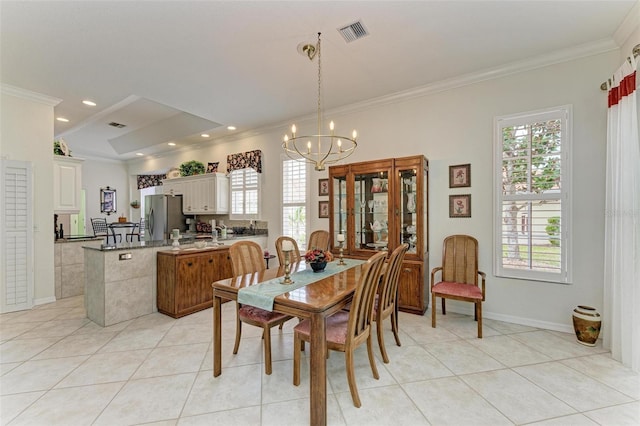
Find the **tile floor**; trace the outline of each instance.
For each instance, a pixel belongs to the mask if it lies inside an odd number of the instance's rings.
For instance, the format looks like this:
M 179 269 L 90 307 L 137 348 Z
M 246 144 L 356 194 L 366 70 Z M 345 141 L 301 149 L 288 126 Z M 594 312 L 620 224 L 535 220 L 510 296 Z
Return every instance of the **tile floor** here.
M 28 311 L 0 315 L 0 424 L 5 425 L 213 425 L 303 425 L 308 423 L 308 364 L 303 364 L 301 386 L 292 386 L 292 320 L 283 331 L 273 330 L 273 375 L 264 375 L 261 338 L 258 328 L 245 325 L 239 354 L 232 355 L 235 322 L 233 305 L 227 302 L 223 309 L 223 375 L 212 378 L 211 309 L 176 320 L 156 313 L 103 329 L 85 318 L 82 296 L 63 300 Z M 328 417 L 330 425 L 493 425 L 526 424 L 549 425 L 640 425 L 640 376 L 612 360 L 607 350 L 582 346 L 570 335 L 485 319 L 484 339 L 475 339 L 476 327 L 471 318 L 454 313 L 440 318 L 436 330 L 430 327 L 430 310 L 425 317 L 406 314 L 400 316 L 402 347 L 395 346 L 390 330 L 385 333 L 391 364 L 382 364 L 378 353 L 379 381 L 372 378 L 364 346 L 358 350 L 356 375 L 363 408 L 356 409 L 352 404 L 344 370 L 344 355 L 333 352 L 328 362 Z

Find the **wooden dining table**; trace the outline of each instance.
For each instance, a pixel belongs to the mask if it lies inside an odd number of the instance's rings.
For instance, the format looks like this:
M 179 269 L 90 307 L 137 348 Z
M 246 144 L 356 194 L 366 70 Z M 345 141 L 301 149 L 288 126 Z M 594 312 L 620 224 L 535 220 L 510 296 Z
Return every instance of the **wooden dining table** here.
M 322 273 L 318 273 L 318 280 L 287 293 L 274 297 L 273 311 L 293 316 L 310 319 L 311 324 L 310 337 L 310 425 L 326 425 L 327 421 L 326 332 L 326 317 L 342 309 L 351 301 L 364 264 L 349 267 L 345 266 L 345 270 L 336 274 L 323 277 Z M 213 376 L 217 378 L 222 372 L 222 353 L 221 349 L 222 331 L 221 306 L 224 299 L 237 300 L 239 289 L 250 285 L 254 285 L 284 275 L 284 268 L 280 267 L 213 282 Z M 295 281 L 295 272 L 309 266 L 302 263 L 292 264 L 292 277 Z

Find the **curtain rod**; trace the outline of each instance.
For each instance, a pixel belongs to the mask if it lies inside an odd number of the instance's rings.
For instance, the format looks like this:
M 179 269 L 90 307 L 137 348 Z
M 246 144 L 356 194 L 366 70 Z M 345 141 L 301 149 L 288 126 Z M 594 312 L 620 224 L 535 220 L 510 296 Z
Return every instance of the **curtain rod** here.
M 640 44 L 637 45 L 632 48 L 632 54 L 635 58 L 636 57 L 640 56 Z M 600 89 L 603 91 L 608 91 L 607 82 L 611 80 L 609 78 L 609 80 L 602 83 L 600 87 Z M 627 59 L 630 63 L 631 62 L 630 57 L 627 57 Z

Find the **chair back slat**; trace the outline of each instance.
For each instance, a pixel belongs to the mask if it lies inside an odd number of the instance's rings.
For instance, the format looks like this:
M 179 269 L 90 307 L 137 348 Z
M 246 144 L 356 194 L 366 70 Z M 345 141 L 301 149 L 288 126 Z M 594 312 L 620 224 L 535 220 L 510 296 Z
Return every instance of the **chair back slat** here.
M 399 278 L 402 263 L 409 246 L 405 243 L 395 249 L 390 256 L 379 293 L 378 304 L 378 310 L 383 311 L 395 304 L 396 297 Z
M 478 285 L 478 243 L 476 239 L 467 235 L 453 235 L 446 238 L 443 243 L 442 270 L 442 281 L 449 282 L 454 282 Z
M 307 249 L 320 249 L 325 251 L 329 249 L 329 232 L 324 230 L 316 230 L 311 233 L 307 247 Z
M 386 252 L 381 252 L 371 256 L 362 270 L 360 277 L 353 299 L 350 311 L 349 323 L 347 330 L 347 339 L 354 339 L 369 331 L 373 317 L 373 305 L 379 282 L 381 269 L 386 257 Z
M 301 261 L 301 255 L 296 240 L 290 237 L 286 236 L 282 236 L 276 239 L 275 245 L 278 259 L 280 265 L 284 265 L 285 261 L 284 260 L 284 252 L 282 249 L 282 243 L 285 241 L 290 241 L 294 248 L 290 255 L 290 263 L 292 264 Z
M 250 273 L 259 272 L 266 269 L 266 267 L 261 246 L 255 242 L 249 241 L 239 241 L 230 246 L 229 251 L 229 256 L 231 260 L 233 275 L 238 276 Z

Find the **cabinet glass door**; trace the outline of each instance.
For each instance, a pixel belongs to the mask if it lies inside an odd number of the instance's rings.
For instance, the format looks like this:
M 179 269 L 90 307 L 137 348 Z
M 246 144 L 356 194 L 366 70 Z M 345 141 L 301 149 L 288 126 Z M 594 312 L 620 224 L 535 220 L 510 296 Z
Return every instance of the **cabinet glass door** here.
M 339 244 L 337 240 L 337 235 L 342 234 L 346 236 L 349 227 L 347 222 L 348 218 L 347 185 L 347 176 L 346 175 L 333 176 L 331 183 L 331 191 L 332 199 L 330 205 L 332 206 L 332 210 L 330 213 L 332 216 L 331 220 L 333 233 L 333 247 L 339 247 Z M 348 242 L 345 239 L 345 250 Z
M 418 218 L 417 193 L 418 187 L 417 174 L 417 170 L 412 169 L 398 171 L 399 181 L 399 209 L 398 213 L 399 219 L 400 243 L 406 243 L 410 246 L 406 254 L 413 254 L 417 253 L 418 227 Z
M 354 204 L 355 250 L 387 250 L 389 243 L 389 210 L 391 206 L 388 178 L 388 172 L 354 173 Z

